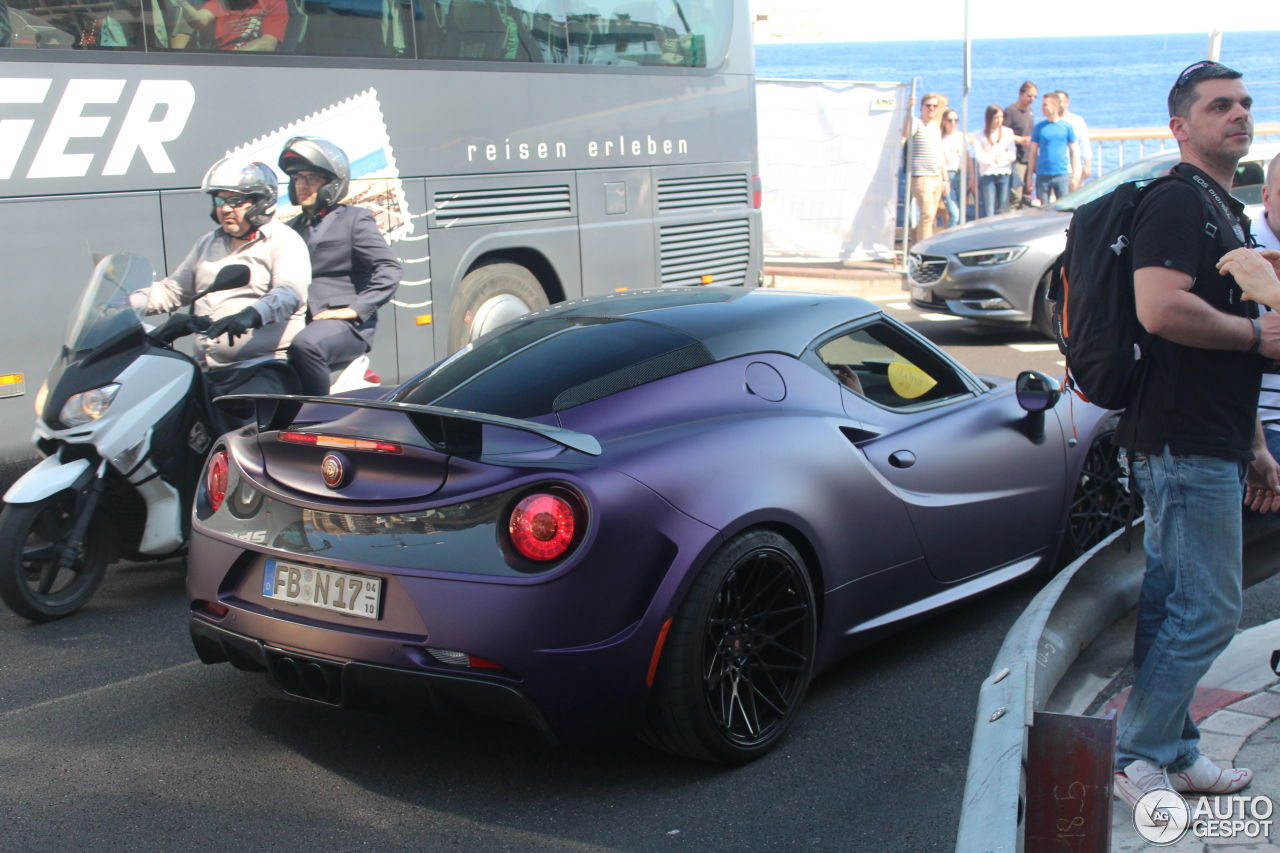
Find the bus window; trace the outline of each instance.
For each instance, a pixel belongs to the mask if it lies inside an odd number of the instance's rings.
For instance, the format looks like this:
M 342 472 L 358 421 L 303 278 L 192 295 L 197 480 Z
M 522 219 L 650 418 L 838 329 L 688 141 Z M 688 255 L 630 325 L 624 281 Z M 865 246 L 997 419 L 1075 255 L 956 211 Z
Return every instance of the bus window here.
M 543 8 L 561 6 L 558 0 L 422 0 L 424 8 L 422 19 L 417 22 L 417 48 L 420 59 L 459 59 L 534 62 L 549 61 L 549 48 L 535 37 L 533 24 L 536 16 L 542 15 L 542 31 L 546 39 L 546 22 L 554 13 Z
M 288 0 L 296 6 L 290 12 L 299 19 L 298 37 L 287 45 L 288 52 L 314 56 L 407 57 L 413 56 L 412 35 L 407 33 L 408 3 L 404 0 Z
M 290 21 L 290 0 L 185 0 L 174 0 L 176 12 L 168 45 L 171 49 L 183 49 L 225 51 L 286 52 L 280 48 L 285 43 Z
M 8 43 L 11 47 L 142 51 L 168 41 L 167 25 L 159 0 L 110 0 L 106 2 L 87 0 L 11 0 L 6 18 L 9 31 Z
M 639 66 L 677 66 L 700 67 L 718 63 L 724 52 L 732 14 L 732 3 L 728 0 L 568 0 L 567 16 L 569 31 L 569 62 L 576 64 Z

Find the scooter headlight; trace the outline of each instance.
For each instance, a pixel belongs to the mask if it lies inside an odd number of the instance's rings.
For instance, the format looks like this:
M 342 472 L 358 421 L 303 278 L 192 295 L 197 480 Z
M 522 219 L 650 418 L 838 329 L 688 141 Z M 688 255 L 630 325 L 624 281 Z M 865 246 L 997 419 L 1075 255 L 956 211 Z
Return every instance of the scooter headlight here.
M 49 391 L 47 378 L 39 389 L 35 396 L 34 403 L 36 413 L 38 418 L 43 418 L 45 406 L 47 402 Z
M 64 405 L 59 414 L 59 421 L 66 426 L 76 426 L 97 420 L 105 414 L 121 387 L 119 384 L 114 383 L 71 396 Z

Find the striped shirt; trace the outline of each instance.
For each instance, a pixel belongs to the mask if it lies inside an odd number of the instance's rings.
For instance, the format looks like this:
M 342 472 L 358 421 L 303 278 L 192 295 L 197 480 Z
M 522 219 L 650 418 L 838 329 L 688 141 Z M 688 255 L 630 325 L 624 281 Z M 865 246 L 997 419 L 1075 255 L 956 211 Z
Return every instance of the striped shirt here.
M 940 176 L 942 171 L 943 157 L 940 125 L 936 123 L 926 124 L 917 117 L 913 117 L 911 127 L 912 154 L 910 166 L 910 173 L 917 176 L 924 175 Z
M 1280 374 L 1272 373 L 1263 373 L 1258 412 L 1260 420 L 1271 428 L 1280 428 Z M 1252 233 L 1260 248 L 1280 250 L 1280 238 L 1273 232 L 1265 212 L 1261 219 L 1253 224 Z

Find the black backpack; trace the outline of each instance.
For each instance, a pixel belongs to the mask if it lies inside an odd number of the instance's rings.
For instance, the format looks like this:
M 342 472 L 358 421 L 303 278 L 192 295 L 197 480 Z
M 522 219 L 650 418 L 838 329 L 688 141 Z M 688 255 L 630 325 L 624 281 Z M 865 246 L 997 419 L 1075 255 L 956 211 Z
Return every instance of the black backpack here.
M 1069 227 L 1066 248 L 1054 264 L 1047 298 L 1053 302 L 1052 319 L 1058 347 L 1066 358 L 1067 387 L 1086 401 L 1108 409 L 1125 409 L 1138 394 L 1148 364 L 1147 351 L 1152 337 L 1139 323 L 1135 305 L 1131 248 L 1134 220 L 1141 200 L 1154 187 L 1168 181 L 1187 179 L 1174 173 L 1146 182 L 1122 183 L 1111 192 L 1076 209 Z M 1219 239 L 1225 238 L 1225 222 L 1205 197 L 1206 231 Z

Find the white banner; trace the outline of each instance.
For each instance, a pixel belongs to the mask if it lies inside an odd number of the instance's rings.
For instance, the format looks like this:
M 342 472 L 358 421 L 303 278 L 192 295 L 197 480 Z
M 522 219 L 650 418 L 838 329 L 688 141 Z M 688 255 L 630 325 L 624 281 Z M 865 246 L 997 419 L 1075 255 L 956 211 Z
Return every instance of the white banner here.
M 893 258 L 895 222 L 902 149 L 901 128 L 910 88 L 904 84 L 818 81 L 757 80 L 757 99 L 765 261 L 828 262 Z

